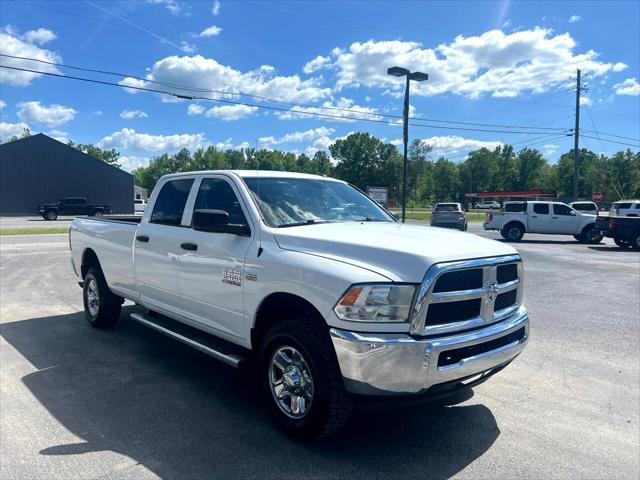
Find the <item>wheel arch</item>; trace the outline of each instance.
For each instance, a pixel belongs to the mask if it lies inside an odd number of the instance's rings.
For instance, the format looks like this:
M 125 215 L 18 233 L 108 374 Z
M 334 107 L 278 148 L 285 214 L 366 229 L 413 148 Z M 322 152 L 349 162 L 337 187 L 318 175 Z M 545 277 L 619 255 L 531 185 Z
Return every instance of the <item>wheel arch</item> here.
M 253 326 L 251 330 L 251 344 L 254 351 L 258 348 L 262 339 L 266 333 L 271 327 L 280 322 L 294 317 L 298 317 L 302 314 L 308 314 L 309 321 L 324 324 L 322 315 L 318 309 L 310 302 L 301 296 L 287 292 L 273 292 L 266 296 L 261 302 L 256 312 Z
M 90 268 L 96 267 L 102 271 L 101 265 L 97 255 L 92 248 L 86 248 L 83 252 L 81 262 L 81 275 L 83 279 Z
M 527 230 L 525 225 L 521 220 L 517 220 L 513 219 L 515 220 L 510 220 L 506 223 L 504 225 L 502 228 L 502 229 L 506 229 L 511 225 L 517 224 L 518 225 L 522 228 L 523 232 L 525 232 L 526 234 Z

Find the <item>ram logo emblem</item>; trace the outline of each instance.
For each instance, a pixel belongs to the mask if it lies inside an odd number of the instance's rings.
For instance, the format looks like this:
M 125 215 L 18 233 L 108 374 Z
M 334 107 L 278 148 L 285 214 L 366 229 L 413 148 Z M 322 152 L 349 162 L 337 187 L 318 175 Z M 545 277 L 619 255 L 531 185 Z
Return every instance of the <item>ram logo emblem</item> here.
M 486 282 L 484 286 L 487 296 L 489 300 L 494 301 L 497 296 L 499 292 L 499 288 L 497 284 L 492 282 Z

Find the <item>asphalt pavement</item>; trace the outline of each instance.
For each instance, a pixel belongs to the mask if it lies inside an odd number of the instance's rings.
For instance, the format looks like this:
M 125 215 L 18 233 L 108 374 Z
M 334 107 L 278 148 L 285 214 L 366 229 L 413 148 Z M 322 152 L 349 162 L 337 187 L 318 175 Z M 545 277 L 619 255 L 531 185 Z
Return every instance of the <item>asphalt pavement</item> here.
M 90 328 L 83 316 L 81 293 L 70 267 L 67 235 L 0 236 L 0 479 L 99 478 L 448 478 L 639 478 L 640 432 L 640 253 L 616 248 L 608 238 L 600 245 L 580 245 L 570 237 L 531 235 L 515 246 L 525 262 L 525 302 L 531 317 L 531 338 L 527 349 L 514 363 L 453 406 L 429 405 L 357 412 L 341 434 L 319 443 L 299 443 L 275 430 L 263 407 L 252 371 L 236 371 L 127 319 L 128 305 L 114 330 L 101 331 Z M 498 233 L 481 231 L 481 225 L 469 224 L 469 231 L 498 240 Z

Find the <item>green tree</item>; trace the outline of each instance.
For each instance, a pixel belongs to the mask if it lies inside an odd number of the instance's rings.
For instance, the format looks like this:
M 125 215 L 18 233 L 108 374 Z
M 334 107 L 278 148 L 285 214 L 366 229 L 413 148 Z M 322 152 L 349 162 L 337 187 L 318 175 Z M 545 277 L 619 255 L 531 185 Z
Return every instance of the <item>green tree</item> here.
M 453 201 L 459 199 L 459 172 L 458 165 L 451 161 L 441 157 L 435 163 L 433 169 L 434 195 L 437 201 Z
M 70 140 L 67 145 L 77 149 L 88 155 L 103 161 L 106 163 L 119 168 L 121 166 L 118 161 L 120 153 L 114 149 L 106 150 L 98 147 L 91 144 L 77 144 Z
M 20 135 L 21 136 L 14 135 L 9 138 L 8 142 L 10 142 L 30 137 L 32 135 L 30 130 L 27 126 L 26 129 L 25 127 Z
M 318 174 L 323 175 L 330 176 L 332 173 L 332 166 L 329 155 L 323 150 L 318 150 L 314 155 L 311 161 L 315 166 L 315 168 Z
M 537 149 L 524 148 L 519 151 L 516 160 L 517 172 L 516 181 L 513 187 L 517 189 L 521 189 L 544 188 L 540 181 L 544 169 L 548 162 Z

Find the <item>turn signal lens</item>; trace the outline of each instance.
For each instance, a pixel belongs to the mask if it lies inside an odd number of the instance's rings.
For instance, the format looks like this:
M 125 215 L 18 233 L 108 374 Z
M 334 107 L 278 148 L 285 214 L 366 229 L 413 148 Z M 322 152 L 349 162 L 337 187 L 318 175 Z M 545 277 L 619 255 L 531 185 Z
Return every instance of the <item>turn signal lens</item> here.
M 373 284 L 375 285 L 362 285 L 351 287 L 334 308 L 336 314 L 341 320 L 366 322 L 408 322 L 410 314 L 410 310 L 416 287 L 415 285 Z

